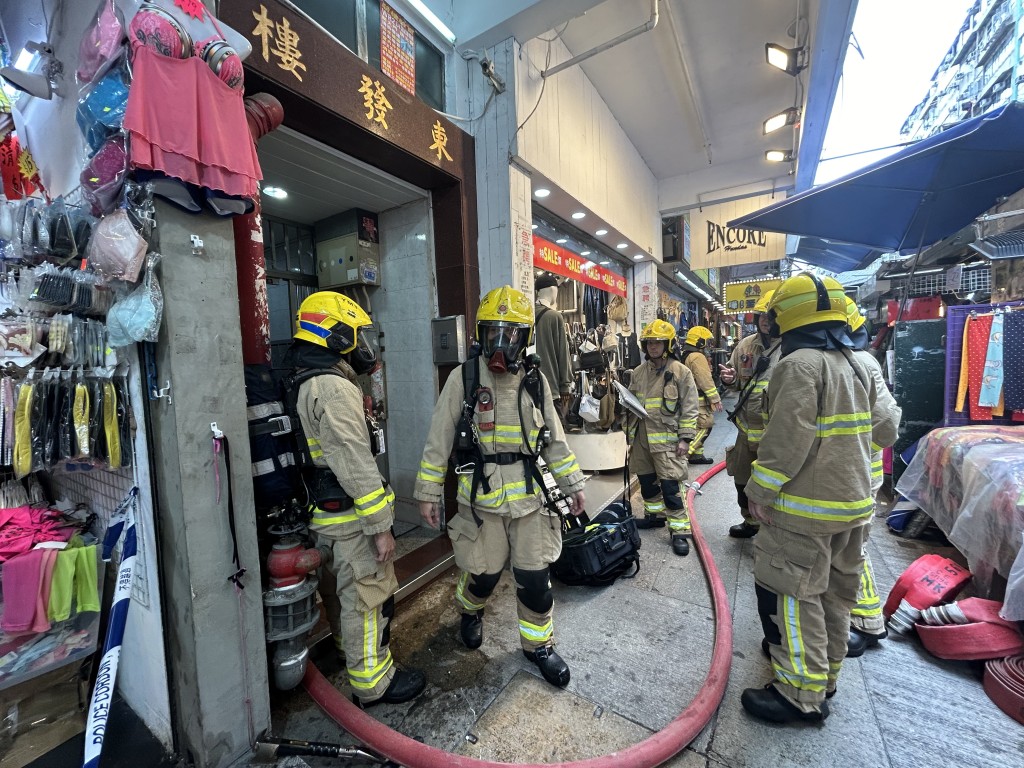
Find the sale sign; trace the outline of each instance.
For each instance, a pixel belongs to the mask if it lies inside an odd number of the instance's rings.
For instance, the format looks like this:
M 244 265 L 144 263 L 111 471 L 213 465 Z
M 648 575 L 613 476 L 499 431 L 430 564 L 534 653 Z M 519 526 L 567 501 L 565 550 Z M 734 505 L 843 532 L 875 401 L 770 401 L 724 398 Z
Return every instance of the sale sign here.
M 579 281 L 597 288 L 623 297 L 627 295 L 627 279 L 597 265 L 587 259 L 541 237 L 533 235 L 534 252 L 533 261 L 534 266 Z

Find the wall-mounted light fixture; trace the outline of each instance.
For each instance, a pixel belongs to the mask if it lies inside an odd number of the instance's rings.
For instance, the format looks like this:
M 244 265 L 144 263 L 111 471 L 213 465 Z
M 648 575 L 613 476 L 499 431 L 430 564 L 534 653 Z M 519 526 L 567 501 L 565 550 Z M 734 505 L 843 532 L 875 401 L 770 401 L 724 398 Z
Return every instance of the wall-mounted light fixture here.
M 792 76 L 799 74 L 806 66 L 805 58 L 806 48 L 786 48 L 780 45 L 772 43 L 765 44 L 766 60 L 768 64 L 781 70 Z
M 770 162 L 791 162 L 795 159 L 791 150 L 785 150 L 773 149 L 765 152 L 765 159 Z
M 763 128 L 763 133 L 766 135 L 775 131 L 785 126 L 795 124 L 799 118 L 800 110 L 796 107 L 790 107 L 764 121 Z

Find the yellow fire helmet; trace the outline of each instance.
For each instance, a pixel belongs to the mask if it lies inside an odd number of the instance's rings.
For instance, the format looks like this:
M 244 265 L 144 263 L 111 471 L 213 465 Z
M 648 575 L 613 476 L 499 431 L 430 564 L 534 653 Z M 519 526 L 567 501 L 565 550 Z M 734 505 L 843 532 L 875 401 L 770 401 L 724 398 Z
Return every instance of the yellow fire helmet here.
M 752 311 L 755 314 L 761 314 L 767 312 L 769 303 L 774 295 L 775 291 L 774 289 L 770 289 L 762 294 L 755 305 Z
M 359 328 L 372 324 L 370 317 L 357 303 L 347 296 L 331 291 L 321 291 L 312 294 L 302 302 L 296 316 L 296 327 L 294 338 L 327 348 L 342 354 L 352 352 L 360 341 Z
M 533 303 L 521 292 L 506 285 L 489 291 L 481 300 L 477 315 L 477 339 L 481 345 L 484 356 L 489 358 L 500 350 L 508 361 L 516 360 L 529 345 L 533 334 L 534 316 Z
M 833 278 L 819 276 L 809 272 L 801 272 L 785 281 L 776 291 L 768 305 L 768 309 L 783 334 L 795 329 L 813 324 L 829 321 L 847 322 L 846 295 L 841 285 Z
M 861 328 L 866 321 L 866 319 L 853 299 L 847 296 L 847 302 L 846 306 L 847 312 L 847 324 L 850 328 L 850 330 L 855 332 Z
M 713 337 L 712 333 L 708 328 L 698 325 L 690 328 L 687 332 L 685 338 L 685 344 L 702 350 Z
M 646 352 L 646 341 L 663 341 L 666 345 L 666 352 L 669 354 L 673 353 L 675 348 L 676 332 L 673 326 L 666 321 L 657 319 L 646 326 L 641 332 L 640 339 L 641 344 Z

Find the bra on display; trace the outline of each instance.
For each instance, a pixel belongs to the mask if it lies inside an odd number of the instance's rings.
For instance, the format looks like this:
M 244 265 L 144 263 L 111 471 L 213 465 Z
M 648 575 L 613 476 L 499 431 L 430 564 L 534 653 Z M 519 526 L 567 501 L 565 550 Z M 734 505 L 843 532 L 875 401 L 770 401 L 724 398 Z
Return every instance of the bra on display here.
M 187 59 L 194 55 L 204 60 L 221 80 L 235 90 L 241 90 L 243 86 L 243 70 L 241 58 L 225 39 L 214 17 L 209 16 L 220 34 L 194 44 L 192 38 L 171 12 L 151 3 L 143 3 L 129 25 L 129 34 L 133 47 L 143 46 L 151 48 L 161 55 L 179 59 Z

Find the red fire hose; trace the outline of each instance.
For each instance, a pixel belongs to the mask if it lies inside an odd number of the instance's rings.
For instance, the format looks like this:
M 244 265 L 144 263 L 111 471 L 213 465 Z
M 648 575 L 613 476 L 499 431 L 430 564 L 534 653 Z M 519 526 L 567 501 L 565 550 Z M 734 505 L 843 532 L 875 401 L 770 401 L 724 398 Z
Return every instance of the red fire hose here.
M 332 686 L 313 664 L 309 664 L 303 683 L 308 693 L 327 714 L 353 736 L 380 754 L 408 768 L 495 768 L 514 765 L 524 768 L 551 768 L 558 765 L 580 768 L 652 768 L 665 762 L 685 748 L 701 732 L 724 698 L 731 663 L 732 643 L 732 625 L 730 607 L 722 581 L 693 511 L 693 501 L 697 491 L 705 482 L 724 468 L 724 462 L 711 468 L 694 481 L 687 493 L 686 502 L 691 518 L 694 543 L 711 588 L 716 625 L 714 646 L 709 669 L 704 682 L 693 701 L 666 727 L 644 740 L 622 751 L 600 757 L 560 764 L 513 764 L 487 761 L 457 755 L 424 744 L 395 731 L 363 712 Z

